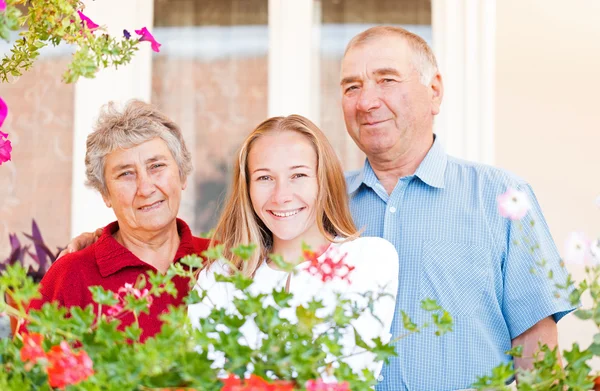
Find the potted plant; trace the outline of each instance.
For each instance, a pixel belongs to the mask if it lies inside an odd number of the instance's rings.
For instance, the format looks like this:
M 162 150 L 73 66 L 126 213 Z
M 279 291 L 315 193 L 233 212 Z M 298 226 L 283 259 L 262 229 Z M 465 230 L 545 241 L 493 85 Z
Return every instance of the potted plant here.
M 9 237 L 11 248 L 10 254 L 7 258 L 0 262 L 0 273 L 6 270 L 9 265 L 19 264 L 25 269 L 27 274 L 35 283 L 39 283 L 47 271 L 63 249 L 58 248 L 54 254 L 45 243 L 40 230 L 34 218 L 32 221 L 32 234 L 22 233 L 30 243 L 21 243 L 16 233 L 10 233 Z M 25 307 L 28 303 L 17 303 L 12 296 L 9 288 L 5 293 L 5 298 L 8 305 L 15 308 Z M 19 320 L 15 316 L 10 317 L 11 332 L 14 334 Z

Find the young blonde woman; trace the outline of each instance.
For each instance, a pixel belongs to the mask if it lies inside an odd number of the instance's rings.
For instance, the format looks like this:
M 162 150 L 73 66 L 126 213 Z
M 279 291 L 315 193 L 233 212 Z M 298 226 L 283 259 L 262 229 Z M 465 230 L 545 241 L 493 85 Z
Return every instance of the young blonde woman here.
M 385 287 L 386 296 L 375 305 L 374 313 L 381 321 L 366 313 L 353 324 L 363 338 L 369 339 L 379 336 L 389 340 L 398 285 L 398 255 L 392 244 L 381 238 L 360 238 L 348 208 L 345 179 L 340 163 L 325 135 L 310 120 L 298 115 L 275 117 L 262 122 L 244 141 L 235 159 L 232 185 L 223 212 L 214 232 L 213 243 L 223 244 L 225 258 L 233 262 L 217 261 L 207 265 L 199 275 L 198 288 L 209 292 L 204 302 L 189 307 L 189 315 L 194 324 L 209 313 L 211 306 L 231 309 L 235 290 L 232 284 L 215 281 L 215 274 L 231 275 L 231 265 L 254 280 L 252 287 L 256 292 L 270 293 L 273 288 L 284 287 L 294 295 L 295 304 L 299 305 L 317 297 L 323 300 L 326 309 L 335 305 L 335 292 L 345 294 L 360 293 Z M 350 276 L 351 282 L 335 279 L 325 282 L 309 274 L 302 256 L 302 243 L 308 244 L 321 257 L 344 257 L 344 263 L 354 267 Z M 356 372 L 367 367 L 378 376 L 381 366 L 370 354 L 357 354 L 346 360 Z M 244 261 L 231 252 L 231 248 L 250 243 L 257 244 L 257 249 L 248 261 Z M 284 272 L 268 259 L 271 253 L 281 255 L 285 261 L 296 263 L 295 273 Z M 344 337 L 345 353 L 356 353 L 353 336 Z M 257 332 L 250 327 L 246 331 L 250 333 Z M 256 341 L 251 335 L 248 341 Z

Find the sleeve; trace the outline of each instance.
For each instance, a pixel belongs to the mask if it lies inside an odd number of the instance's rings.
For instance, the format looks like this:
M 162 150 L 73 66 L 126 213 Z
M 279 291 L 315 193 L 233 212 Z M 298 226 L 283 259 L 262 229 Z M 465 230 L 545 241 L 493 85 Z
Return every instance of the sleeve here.
M 563 284 L 568 274 L 561 259 L 533 191 L 528 184 L 519 185 L 519 190 L 525 192 L 531 204 L 531 208 L 526 216 L 518 221 L 505 220 L 506 228 L 506 248 L 503 261 L 503 281 L 504 285 L 502 309 L 512 340 L 546 317 L 552 316 L 556 322 L 576 308 L 569 303 L 569 293 L 557 288 L 555 284 Z

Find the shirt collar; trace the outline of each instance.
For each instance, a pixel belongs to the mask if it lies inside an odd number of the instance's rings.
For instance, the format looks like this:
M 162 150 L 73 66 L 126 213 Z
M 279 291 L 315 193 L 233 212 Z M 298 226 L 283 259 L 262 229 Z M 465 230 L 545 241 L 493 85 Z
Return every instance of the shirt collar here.
M 102 234 L 94 244 L 96 260 L 100 273 L 102 277 L 107 277 L 128 267 L 142 267 L 154 269 L 151 265 L 143 261 L 122 245 L 116 241 L 112 235 L 119 229 L 118 221 L 114 221 L 105 227 Z M 175 256 L 175 262 L 184 256 L 194 253 L 194 247 L 193 238 L 190 228 L 183 220 L 177 219 L 177 228 L 180 238 L 180 243 Z
M 445 172 L 447 164 L 447 155 L 443 147 L 441 142 L 435 134 L 434 136 L 434 141 L 432 146 L 423 160 L 415 172 L 415 175 L 425 183 L 432 187 L 443 189 L 445 186 Z
M 434 142 L 427 154 L 417 169 L 414 175 L 430 186 L 443 189 L 445 186 L 445 171 L 447 163 L 447 156 L 441 143 L 434 133 Z M 370 164 L 367 157 L 362 170 L 355 176 L 350 178 L 348 185 L 348 193 L 352 195 L 363 183 L 372 188 L 378 181 L 377 177 Z

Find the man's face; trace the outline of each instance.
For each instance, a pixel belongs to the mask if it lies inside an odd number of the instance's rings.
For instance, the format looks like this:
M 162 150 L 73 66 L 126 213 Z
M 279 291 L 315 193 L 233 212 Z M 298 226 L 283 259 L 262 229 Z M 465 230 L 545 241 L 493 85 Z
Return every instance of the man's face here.
M 384 36 L 374 38 L 349 50 L 343 59 L 341 72 L 342 104 L 347 131 L 356 143 L 369 157 L 394 158 L 402 155 L 413 146 L 413 142 L 432 142 L 426 135 L 432 133 L 433 117 L 438 113 L 441 100 L 441 80 L 438 73 L 433 79 L 433 83 L 425 87 L 420 81 L 420 74 L 414 67 L 412 61 L 412 50 L 402 37 L 395 36 Z

